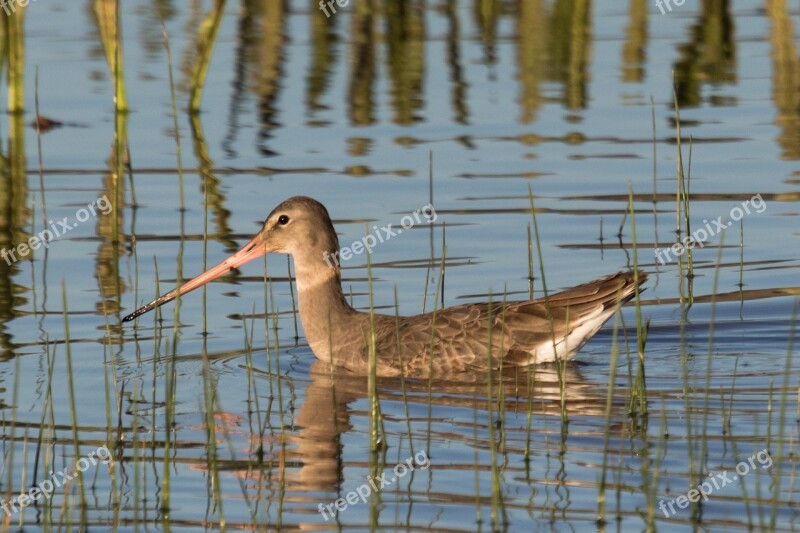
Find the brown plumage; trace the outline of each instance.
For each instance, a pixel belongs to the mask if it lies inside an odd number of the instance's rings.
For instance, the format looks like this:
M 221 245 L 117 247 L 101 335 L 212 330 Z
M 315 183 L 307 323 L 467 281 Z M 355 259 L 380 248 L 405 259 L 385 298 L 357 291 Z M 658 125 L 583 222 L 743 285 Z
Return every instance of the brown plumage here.
M 644 273 L 621 272 L 542 298 L 528 301 L 463 304 L 422 315 L 403 317 L 357 312 L 346 302 L 341 288 L 340 267 L 329 259 L 339 248 L 337 237 L 325 206 L 308 197 L 293 197 L 282 203 L 270 213 L 261 231 L 235 255 L 122 319 L 127 321 L 200 286 L 255 258 L 271 252 L 291 254 L 294 258 L 301 321 L 310 347 L 318 358 L 357 373 L 367 373 L 369 366 L 369 353 L 374 338 L 378 375 L 419 377 L 479 371 L 506 366 L 520 366 L 553 361 L 557 358 L 571 359 L 621 305 L 634 297 L 637 280 L 640 285 L 647 279 Z

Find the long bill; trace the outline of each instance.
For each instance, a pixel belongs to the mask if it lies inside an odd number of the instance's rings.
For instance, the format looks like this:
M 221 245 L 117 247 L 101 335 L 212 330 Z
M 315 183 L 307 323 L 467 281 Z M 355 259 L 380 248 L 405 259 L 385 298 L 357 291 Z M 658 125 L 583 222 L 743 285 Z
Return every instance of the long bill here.
M 223 261 L 183 284 L 133 312 L 122 319 L 123 323 L 130 321 L 201 286 L 216 279 L 233 270 L 267 253 L 260 234 L 259 234 L 240 250 Z

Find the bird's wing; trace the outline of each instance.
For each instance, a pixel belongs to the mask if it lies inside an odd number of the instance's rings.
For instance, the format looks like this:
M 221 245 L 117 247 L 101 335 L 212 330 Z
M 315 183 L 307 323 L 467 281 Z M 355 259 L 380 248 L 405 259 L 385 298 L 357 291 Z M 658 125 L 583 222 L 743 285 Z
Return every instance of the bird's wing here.
M 571 358 L 577 351 L 608 319 L 618 307 L 633 296 L 635 287 L 633 272 L 620 272 L 543 298 L 520 302 L 501 302 L 465 304 L 422 315 L 407 317 L 382 316 L 376 328 L 376 342 L 380 348 L 379 361 L 382 371 L 392 367 L 408 376 L 426 376 L 431 372 L 437 375 L 493 369 L 506 365 L 524 365 L 553 361 L 557 358 Z M 641 284 L 647 277 L 641 272 L 638 280 Z
M 381 349 L 380 358 L 399 364 L 407 376 L 426 376 L 431 372 L 437 376 L 473 370 L 484 370 L 498 367 L 504 353 L 508 352 L 509 344 L 508 333 L 494 314 L 502 312 L 502 304 L 498 303 L 466 304 L 419 316 L 393 318 L 383 323 L 383 330 L 376 340 Z
M 505 313 L 505 326 L 513 343 L 504 361 L 508 364 L 528 364 L 552 361 L 558 358 L 570 359 L 577 351 L 608 319 L 614 312 L 619 304 L 624 303 L 633 297 L 635 288 L 633 273 L 623 272 L 583 284 L 548 297 L 509 305 Z M 639 284 L 647 278 L 644 274 L 640 274 Z

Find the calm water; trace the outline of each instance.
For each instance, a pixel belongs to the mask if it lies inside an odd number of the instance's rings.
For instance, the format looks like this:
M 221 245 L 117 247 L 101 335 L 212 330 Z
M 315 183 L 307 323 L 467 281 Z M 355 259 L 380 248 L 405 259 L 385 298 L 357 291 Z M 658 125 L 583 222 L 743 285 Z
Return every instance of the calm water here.
M 59 235 L 20 261 L 0 259 L 0 401 L 3 423 L 0 505 L 79 468 L 85 472 L 23 510 L 0 510 L 3 530 L 48 528 L 464 531 L 796 529 L 799 365 L 792 343 L 800 284 L 800 68 L 797 6 L 782 2 L 687 2 L 662 15 L 655 4 L 637 1 L 612 5 L 574 1 L 379 2 L 354 0 L 327 19 L 313 2 L 249 1 L 225 4 L 198 115 L 186 113 L 200 38 L 212 2 L 121 2 L 122 68 L 129 113 L 116 115 L 106 42 L 114 38 L 113 3 L 36 0 L 24 13 L 23 113 L 6 113 L 1 123 L 0 250 L 11 250 L 47 228 Z M 120 317 L 239 248 L 276 204 L 291 195 L 308 194 L 327 204 L 344 246 L 431 203 L 437 215 L 434 225 L 421 223 L 373 249 L 372 289 L 377 307 L 410 315 L 432 307 L 437 296 L 447 304 L 529 295 L 528 228 L 532 222 L 528 187 L 533 193 L 547 287 L 554 291 L 634 265 L 628 191 L 633 192 L 638 264 L 651 275 L 641 304 L 649 329 L 645 351 L 646 401 L 636 403 L 636 311 L 631 305 L 605 327 L 566 369 L 563 399 L 554 366 L 500 377 L 466 376 L 451 382 L 379 381 L 381 450 L 371 454 L 372 407 L 365 378 L 335 375 L 316 363 L 293 312 L 296 291 L 287 281 L 292 269 L 285 256 L 271 256 L 184 298 L 177 317 L 173 303 L 124 327 Z M 684 167 L 690 162 L 690 230 L 709 234 L 692 256 L 694 275 L 688 283 L 686 256 L 654 257 L 675 242 L 677 183 L 673 75 L 680 112 Z M 345 261 L 344 286 L 356 308 L 370 307 L 366 256 Z M 178 110 L 176 139 L 161 19 L 168 30 Z M 63 124 L 39 136 L 34 127 L 37 72 L 40 115 Z M 540 257 L 533 246 L 534 293 L 541 296 Z M 356 494 L 334 520 L 318 511 L 342 498 L 340 507 Z M 12 109 L 13 93 L 3 75 L 3 110 Z M 23 14 L 1 14 L 4 36 Z M 708 496 L 690 505 L 686 496 L 700 485 Z M 445 244 L 444 293 L 436 289 Z M 383 474 L 383 490 L 363 489 Z

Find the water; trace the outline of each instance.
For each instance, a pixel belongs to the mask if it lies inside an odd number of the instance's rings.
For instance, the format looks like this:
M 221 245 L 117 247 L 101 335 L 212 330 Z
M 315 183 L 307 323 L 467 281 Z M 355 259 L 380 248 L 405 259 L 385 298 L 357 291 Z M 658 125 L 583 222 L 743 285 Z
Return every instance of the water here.
M 0 248 L 8 250 L 65 218 L 70 229 L 23 261 L 0 261 L 0 395 L 4 424 L 0 490 L 5 502 L 106 445 L 115 460 L 86 465 L 81 488 L 77 478 L 3 522 L 3 529 L 43 527 L 197 529 L 564 530 L 607 529 L 795 528 L 798 366 L 791 339 L 796 326 L 798 177 L 796 13 L 782 3 L 687 3 L 664 15 L 648 2 L 609 6 L 572 2 L 391 3 L 386 8 L 355 0 L 328 19 L 311 4 L 248 1 L 226 5 L 203 94 L 201 112 L 192 121 L 185 111 L 198 29 L 211 4 L 124 2 L 121 19 L 125 88 L 131 112 L 122 126 L 131 170 L 116 178 L 114 88 L 91 4 L 38 0 L 25 14 L 25 115 L 8 114 L 3 130 Z M 123 327 L 119 318 L 239 248 L 278 202 L 297 194 L 311 195 L 327 205 L 344 246 L 431 203 L 438 216 L 374 247 L 372 277 L 375 304 L 386 313 L 414 314 L 433 307 L 445 242 L 444 304 L 529 296 L 528 264 L 529 186 L 534 197 L 546 282 L 551 291 L 631 267 L 635 259 L 627 193 L 633 192 L 639 265 L 651 275 L 641 299 L 643 319 L 650 320 L 645 355 L 647 417 L 630 414 L 638 369 L 634 307 L 609 322 L 566 369 L 562 398 L 557 368 L 547 366 L 498 377 L 468 375 L 446 382 L 379 380 L 382 449 L 371 456 L 372 410 L 366 377 L 335 375 L 317 363 L 295 322 L 288 260 L 277 256 L 258 262 L 183 298 L 177 322 L 173 304 Z M 749 200 L 751 211 L 694 250 L 692 285 L 686 283 L 686 255 L 659 262 L 653 252 L 675 242 L 676 149 L 672 75 L 678 86 L 684 165 L 689 168 L 691 231 L 740 217 L 732 209 Z M 344 290 L 360 310 L 370 307 L 366 257 L 362 254 L 344 262 Z M 160 18 L 169 32 L 179 111 L 181 178 Z M 32 127 L 37 68 L 40 114 L 65 124 L 39 137 Z M 396 480 L 349 504 L 346 496 L 383 474 Z M 693 506 L 679 504 L 708 478 L 722 483 Z M 533 246 L 534 293 L 542 294 L 539 255 Z M 336 521 L 318 512 L 343 497 Z M 114 206 L 108 215 L 98 209 L 104 197 Z

